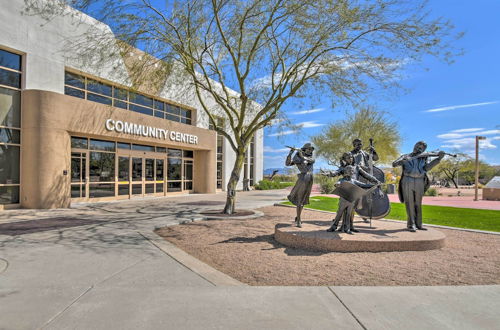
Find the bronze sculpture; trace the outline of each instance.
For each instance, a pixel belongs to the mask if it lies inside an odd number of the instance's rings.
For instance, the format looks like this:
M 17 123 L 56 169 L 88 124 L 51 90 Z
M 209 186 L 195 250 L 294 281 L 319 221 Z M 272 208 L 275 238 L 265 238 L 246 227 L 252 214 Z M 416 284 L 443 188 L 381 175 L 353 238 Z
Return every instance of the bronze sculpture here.
M 310 143 L 306 143 L 301 149 L 290 147 L 290 151 L 286 159 L 285 165 L 288 166 L 296 165 L 299 171 L 298 178 L 295 185 L 290 193 L 287 197 L 291 203 L 296 206 L 296 216 L 295 221 L 297 227 L 302 227 L 301 214 L 303 207 L 309 203 L 309 197 L 312 189 L 313 181 L 313 165 L 315 161 L 313 158 L 314 147 Z M 292 154 L 296 151 L 296 154 Z
M 369 188 L 380 184 L 379 180 L 365 171 L 361 166 L 355 165 L 352 153 L 344 153 L 340 161 L 341 167 L 335 171 L 325 171 L 321 170 L 320 174 L 332 177 L 343 175 L 343 178 L 336 184 L 337 188 L 343 182 L 348 182 L 362 188 Z M 359 232 L 354 227 L 353 223 L 354 211 L 359 202 L 359 198 L 350 201 L 340 195 L 339 206 L 331 227 L 327 231 L 332 232 L 336 230 L 341 220 L 342 222 L 341 231 L 351 234 L 353 232 Z M 359 181 L 359 178 L 364 178 L 366 182 Z M 372 181 L 374 184 L 367 183 Z
M 370 222 L 370 228 L 372 219 L 380 219 L 389 214 L 391 208 L 389 199 L 386 193 L 379 187 L 371 193 L 364 196 L 357 205 L 355 210 L 357 214 L 363 218 L 365 222 Z M 385 183 L 385 175 L 383 171 L 377 167 L 373 165 L 373 162 L 379 159 L 377 154 L 373 145 L 373 139 L 370 138 L 370 147 L 368 153 L 360 149 L 362 146 L 361 140 L 355 139 L 353 142 L 355 149 L 350 153 L 357 152 L 358 158 L 354 160 L 357 165 L 362 168 L 372 176 L 373 176 L 381 183 Z M 355 178 L 365 183 L 373 182 L 362 176 Z
M 402 174 L 398 189 L 398 193 L 400 201 L 405 203 L 407 215 L 407 229 L 412 232 L 419 230 L 427 230 L 422 225 L 422 199 L 425 192 L 430 187 L 430 181 L 426 173 L 439 163 L 446 153 L 442 151 L 431 153 L 424 153 L 428 145 L 423 141 L 418 141 L 415 145 L 412 153 L 403 155 L 393 162 L 393 167 L 402 166 Z M 428 157 L 438 157 L 429 162 Z
M 356 169 L 356 166 L 350 165 L 346 165 L 342 170 L 343 177 L 336 185 L 334 193 L 340 196 L 339 206 L 333 223 L 327 231 L 332 232 L 336 230 L 339 223 L 342 219 L 341 227 L 340 231 L 350 234 L 354 233 L 359 231 L 353 227 L 354 210 L 357 204 L 363 195 L 367 193 L 371 193 L 372 189 L 378 187 L 378 181 L 373 177 L 372 177 L 360 168 Z M 365 175 L 377 184 L 364 183 L 355 179 L 356 172 L 361 175 Z M 367 192 L 359 188 L 371 188 Z
M 362 140 L 358 138 L 357 138 L 352 141 L 353 147 L 353 151 L 352 149 L 350 153 L 353 155 L 355 165 L 358 165 L 367 168 L 369 165 L 370 154 L 372 155 L 372 160 L 374 161 L 378 161 L 379 157 L 375 149 L 372 144 L 370 146 L 369 153 L 368 153 L 362 149 L 363 145 Z

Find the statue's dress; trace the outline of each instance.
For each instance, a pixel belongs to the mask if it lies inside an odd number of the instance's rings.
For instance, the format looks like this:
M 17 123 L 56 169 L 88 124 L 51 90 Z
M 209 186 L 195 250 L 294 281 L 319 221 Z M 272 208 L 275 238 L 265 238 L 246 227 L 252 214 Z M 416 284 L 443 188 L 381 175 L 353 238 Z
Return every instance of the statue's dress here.
M 288 158 L 286 164 L 288 166 L 296 165 L 299 171 L 297 182 L 290 193 L 287 197 L 289 201 L 293 204 L 297 206 L 303 206 L 309 204 L 309 197 L 312 189 L 313 181 L 313 168 L 314 160 L 310 158 L 305 158 L 296 153 L 291 161 Z

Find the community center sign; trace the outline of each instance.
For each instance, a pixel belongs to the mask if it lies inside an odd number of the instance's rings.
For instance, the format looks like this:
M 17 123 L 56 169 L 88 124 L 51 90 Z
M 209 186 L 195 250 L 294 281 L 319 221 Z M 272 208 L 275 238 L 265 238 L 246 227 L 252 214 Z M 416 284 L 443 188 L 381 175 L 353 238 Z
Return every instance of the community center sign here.
M 198 144 L 198 136 L 190 134 L 153 127 L 145 125 L 126 122 L 118 120 L 107 119 L 105 123 L 106 130 L 130 135 L 148 137 L 179 142 L 190 144 Z

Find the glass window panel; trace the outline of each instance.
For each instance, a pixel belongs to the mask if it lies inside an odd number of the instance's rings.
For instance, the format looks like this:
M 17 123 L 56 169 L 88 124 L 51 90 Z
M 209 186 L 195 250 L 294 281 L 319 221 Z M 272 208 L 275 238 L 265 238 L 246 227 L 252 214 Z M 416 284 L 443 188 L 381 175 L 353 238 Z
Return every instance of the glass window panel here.
M 163 111 L 159 111 L 155 110 L 154 112 L 154 116 L 160 118 L 164 119 L 165 117 L 165 113 Z
M 147 108 L 133 104 L 129 104 L 129 110 L 140 113 L 149 115 L 153 115 L 153 109 L 149 108 Z
M 145 180 L 148 181 L 153 181 L 154 179 L 154 159 L 145 159 Z
M 182 190 L 181 187 L 181 182 L 168 182 L 167 185 L 167 191 L 170 192 L 177 192 Z
M 114 100 L 114 106 L 119 108 L 126 109 L 128 108 L 128 103 L 121 101 Z
M 0 69 L 0 84 L 16 88 L 21 88 L 21 74 L 16 72 L 9 71 L 2 69 Z
M 14 127 L 20 127 L 20 91 L 12 90 L 0 87 L 0 125 Z
M 156 100 L 155 99 L 154 105 L 155 103 L 155 109 L 164 110 L 164 102 Z
M 115 153 L 91 152 L 90 153 L 89 167 L 90 171 L 90 182 L 98 182 L 115 181 Z
M 115 150 L 115 142 L 99 140 L 91 139 L 90 142 L 90 149 L 93 150 L 116 151 Z
M 176 115 L 180 115 L 180 108 L 174 105 L 168 104 L 166 104 L 166 112 Z
M 130 150 L 131 146 L 129 143 L 125 143 L 119 142 L 117 144 L 117 148 L 120 149 L 125 149 Z
M 186 158 L 193 158 L 193 154 L 194 154 L 192 150 L 184 150 L 183 152 L 183 156 Z
M 129 193 L 130 189 L 128 184 L 124 184 L 122 185 L 118 185 L 118 195 L 129 195 Z
M 125 89 L 121 89 L 121 88 L 114 87 L 114 98 L 122 100 L 127 101 L 127 97 L 128 93 Z
M 158 159 L 156 159 L 156 179 L 157 181 L 161 181 L 164 180 L 164 160 Z
M 144 145 L 133 144 L 132 146 L 132 150 L 147 151 L 155 152 L 155 148 L 154 146 L 150 146 Z
M 0 50 L 0 66 L 1 66 L 16 70 L 21 71 L 21 55 L 16 54 L 9 52 L 5 50 Z
M 113 184 L 91 184 L 90 187 L 89 197 L 92 198 L 108 197 L 112 197 L 115 196 L 115 185 Z
M 188 118 L 191 118 L 191 110 L 181 109 L 180 108 L 181 116 Z
M 132 185 L 132 194 L 135 195 L 142 195 L 142 184 L 136 184 Z
M 192 162 L 188 163 L 185 163 L 184 175 L 184 179 L 187 180 L 192 180 L 193 178 L 193 166 Z
M 147 97 L 143 95 L 131 92 L 129 94 L 129 102 L 131 102 L 148 107 L 153 107 L 153 99 L 149 97 Z
M 142 181 L 142 158 L 133 158 L 132 161 L 132 181 Z
M 189 124 L 189 125 L 191 124 L 191 120 L 183 117 L 181 117 L 180 120 L 181 123 L 185 124 Z
M 112 87 L 109 85 L 90 79 L 87 79 L 87 90 L 93 92 L 111 97 L 112 95 Z
M 20 170 L 20 146 L 0 145 L 0 184 L 19 184 Z
M 81 196 L 81 192 L 82 186 L 80 185 L 71 185 L 71 198 L 79 198 L 83 196 Z
M 159 193 L 164 192 L 164 188 L 163 183 L 157 183 L 156 186 L 156 192 Z
M 182 171 L 181 166 L 182 160 L 180 159 L 174 158 L 170 158 L 168 159 L 167 178 L 169 180 L 180 180 L 181 178 L 181 173 Z
M 19 186 L 0 186 L 0 204 L 18 204 L 19 202 Z
M 193 185 L 192 181 L 188 181 L 190 182 L 185 182 L 184 185 L 184 190 L 192 190 Z
M 100 103 L 108 105 L 111 105 L 112 103 L 112 99 L 107 97 L 91 93 L 87 93 L 87 99 L 91 101 Z
M 155 184 L 154 183 L 152 184 L 145 184 L 145 193 L 148 194 L 153 194 L 154 192 L 154 188 Z
M 166 119 L 173 121 L 178 122 L 180 121 L 180 117 L 166 113 Z
M 19 144 L 20 142 L 20 131 L 18 130 L 9 129 L 5 128 L 0 128 L 0 142 L 4 143 L 8 143 Z
M 156 152 L 166 153 L 166 150 L 168 150 L 164 147 L 156 147 Z
M 85 163 L 82 164 L 81 158 L 72 157 L 71 160 L 71 182 L 82 182 L 82 165 L 84 168 L 85 164 Z
M 129 161 L 129 157 L 119 157 L 118 179 L 120 181 L 129 181 L 129 167 L 130 169 Z
M 182 150 L 176 149 L 170 149 L 169 147 L 168 152 L 168 157 L 180 157 L 178 158 L 182 157 Z
M 88 140 L 87 138 L 75 137 L 71 137 L 71 147 L 73 148 L 88 149 Z
M 191 125 L 192 124 L 192 120 L 190 119 L 186 119 L 185 124 Z
M 81 90 L 76 89 L 66 86 L 65 87 L 65 95 L 67 95 L 75 97 L 84 99 L 85 97 L 85 92 Z
M 65 84 L 83 89 L 85 89 L 85 78 L 82 76 L 68 72 L 65 72 Z

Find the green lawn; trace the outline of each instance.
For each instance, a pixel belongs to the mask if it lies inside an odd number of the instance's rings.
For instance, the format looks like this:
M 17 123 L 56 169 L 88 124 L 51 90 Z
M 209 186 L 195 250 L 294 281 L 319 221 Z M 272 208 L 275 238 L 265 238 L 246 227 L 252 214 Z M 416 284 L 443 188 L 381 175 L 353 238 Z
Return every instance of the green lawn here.
M 423 220 L 424 224 L 431 224 L 455 227 L 491 231 L 500 232 L 500 211 L 464 208 L 447 207 L 443 206 L 423 205 Z M 310 203 L 307 207 L 313 209 L 330 211 L 334 212 L 337 210 L 339 198 L 320 196 L 315 196 L 310 198 Z M 391 203 L 391 213 L 385 218 L 390 219 L 406 221 L 406 213 L 404 204 L 400 203 Z M 282 203 L 288 205 L 293 205 L 288 201 Z

